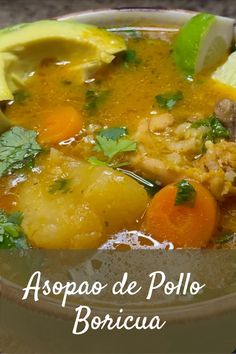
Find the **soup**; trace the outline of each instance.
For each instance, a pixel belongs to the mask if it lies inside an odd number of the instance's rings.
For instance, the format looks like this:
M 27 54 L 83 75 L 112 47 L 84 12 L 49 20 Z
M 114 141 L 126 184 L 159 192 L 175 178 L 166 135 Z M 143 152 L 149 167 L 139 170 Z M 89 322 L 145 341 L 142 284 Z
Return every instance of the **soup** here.
M 2 101 L 2 110 L 13 127 L 3 132 L 0 139 L 1 151 L 1 179 L 0 198 L 2 238 L 0 248 L 23 247 L 54 248 L 123 248 L 150 248 L 173 247 L 178 248 L 235 247 L 236 219 L 236 158 L 235 125 L 236 89 L 213 79 L 212 74 L 228 59 L 229 49 L 216 62 L 203 68 L 193 76 L 186 77 L 179 68 L 173 56 L 173 47 L 179 35 L 179 28 L 168 26 L 153 26 L 148 28 L 137 26 L 137 28 L 118 28 L 112 36 L 118 36 L 125 44 L 125 49 L 118 52 L 113 60 L 104 65 L 86 66 L 86 73 L 80 70 L 92 55 L 86 46 L 79 52 L 66 50 L 56 39 L 50 39 L 47 43 L 48 48 L 59 48 L 53 57 L 51 52 L 39 60 L 25 80 L 23 85 L 14 90 L 14 99 Z M 37 53 L 43 44 L 30 45 L 21 59 L 23 63 L 29 52 Z M 68 55 L 65 59 L 60 57 L 60 49 Z

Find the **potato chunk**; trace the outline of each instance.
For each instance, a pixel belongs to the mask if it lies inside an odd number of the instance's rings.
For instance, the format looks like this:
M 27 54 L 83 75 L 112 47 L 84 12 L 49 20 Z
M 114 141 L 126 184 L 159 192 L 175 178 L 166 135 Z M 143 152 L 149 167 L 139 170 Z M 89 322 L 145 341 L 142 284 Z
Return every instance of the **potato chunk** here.
M 18 207 L 24 214 L 23 228 L 33 246 L 44 248 L 75 248 L 80 249 L 97 247 L 106 240 L 109 235 L 122 230 L 135 228 L 136 222 L 144 212 L 149 199 L 143 187 L 129 177 L 106 167 L 97 167 L 65 156 L 56 150 L 52 150 L 49 157 L 42 157 L 39 165 L 40 173 L 31 172 L 26 181 L 19 187 L 19 202 Z

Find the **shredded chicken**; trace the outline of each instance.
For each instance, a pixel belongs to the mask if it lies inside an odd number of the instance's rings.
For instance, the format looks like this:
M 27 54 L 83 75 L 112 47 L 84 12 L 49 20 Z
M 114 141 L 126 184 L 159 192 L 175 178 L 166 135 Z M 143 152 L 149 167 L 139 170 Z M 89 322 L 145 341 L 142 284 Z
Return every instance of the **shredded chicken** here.
M 163 185 L 174 182 L 181 178 L 188 177 L 199 181 L 209 188 L 218 200 L 223 200 L 225 196 L 236 195 L 236 143 L 228 141 L 222 140 L 216 143 L 209 141 L 206 142 L 206 152 L 202 154 L 203 136 L 207 132 L 207 127 L 201 126 L 197 128 L 193 128 L 191 123 L 186 122 L 176 126 L 168 123 L 169 115 L 167 120 L 165 129 L 156 134 L 150 131 L 150 125 L 155 124 L 148 119 L 143 120 L 138 128 L 134 138 L 138 143 L 138 149 L 137 153 L 133 155 L 132 162 L 134 168 L 145 177 L 150 178 L 162 183 Z
M 152 133 L 156 133 L 162 131 L 164 131 L 167 127 L 171 126 L 174 122 L 174 117 L 170 113 L 166 113 L 164 114 L 158 115 L 151 118 L 149 122 L 149 129 Z

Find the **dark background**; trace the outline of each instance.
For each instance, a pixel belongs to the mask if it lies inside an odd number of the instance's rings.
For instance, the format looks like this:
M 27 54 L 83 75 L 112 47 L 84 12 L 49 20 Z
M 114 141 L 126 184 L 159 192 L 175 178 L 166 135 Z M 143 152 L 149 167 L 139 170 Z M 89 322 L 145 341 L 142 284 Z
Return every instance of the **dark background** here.
M 29 21 L 56 16 L 83 10 L 114 7 L 148 7 L 171 8 L 179 8 L 210 12 L 236 18 L 236 0 L 0 0 L 0 28 L 18 22 Z

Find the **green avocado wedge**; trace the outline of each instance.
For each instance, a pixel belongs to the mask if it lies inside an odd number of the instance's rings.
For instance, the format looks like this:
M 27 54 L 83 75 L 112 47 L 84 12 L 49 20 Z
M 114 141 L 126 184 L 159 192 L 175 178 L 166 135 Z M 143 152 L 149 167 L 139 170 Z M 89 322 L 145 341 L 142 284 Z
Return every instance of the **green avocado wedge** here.
M 11 128 L 12 124 L 11 122 L 2 111 L 0 108 L 0 134 Z
M 104 64 L 109 64 L 114 58 L 116 53 L 126 50 L 126 44 L 123 38 L 117 35 L 91 25 L 84 24 L 74 21 L 44 20 L 32 23 L 18 25 L 0 30 L 0 101 L 9 100 L 13 100 L 13 93 L 24 86 L 25 81 L 43 59 L 53 58 L 60 62 L 69 62 L 73 64 L 73 70 L 81 76 L 82 80 L 88 73 L 96 70 Z

